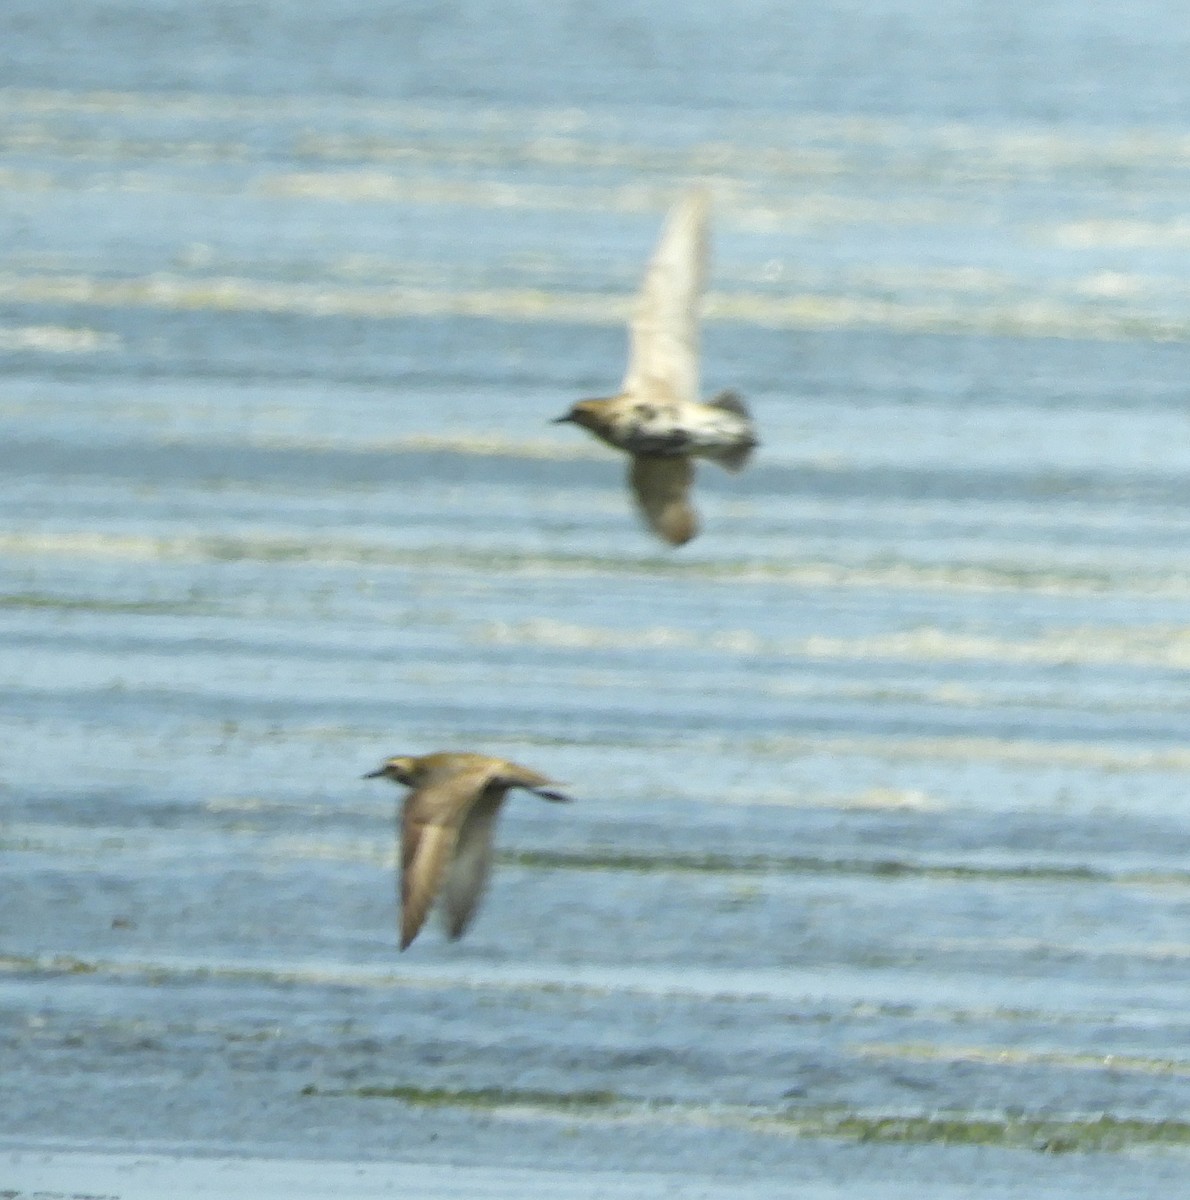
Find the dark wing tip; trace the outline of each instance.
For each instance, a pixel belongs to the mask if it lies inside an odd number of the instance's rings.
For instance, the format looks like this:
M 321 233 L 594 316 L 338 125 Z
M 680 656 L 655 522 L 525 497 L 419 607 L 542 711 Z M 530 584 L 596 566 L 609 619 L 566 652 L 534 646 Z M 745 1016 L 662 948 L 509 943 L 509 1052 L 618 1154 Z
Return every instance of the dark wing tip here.
M 424 924 L 427 913 L 423 912 L 416 917 L 403 910 L 401 914 L 400 949 L 403 953 L 417 938 Z
M 545 799 L 553 802 L 566 803 L 570 803 L 574 802 L 574 798 L 566 793 L 553 788 L 545 787 L 533 788 L 534 793 Z

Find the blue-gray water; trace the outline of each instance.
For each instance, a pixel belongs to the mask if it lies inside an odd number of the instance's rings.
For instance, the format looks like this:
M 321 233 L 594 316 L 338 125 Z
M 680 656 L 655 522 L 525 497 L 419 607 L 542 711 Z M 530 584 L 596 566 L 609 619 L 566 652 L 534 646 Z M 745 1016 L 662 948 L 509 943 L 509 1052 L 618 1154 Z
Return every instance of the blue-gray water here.
M 1190 698 L 1190 407 L 1190 26 L 1175 4 L 1145 3 L 690 5 L 670 15 L 611 0 L 584 5 L 11 3 L 0 18 L 0 967 L 0 1147 L 214 1154 L 529 1170 L 507 1194 L 622 1170 L 619 1194 L 728 1195 L 1170 1195 L 1184 1177 L 1190 1095 Z M 717 209 L 703 379 L 749 397 L 765 444 L 743 476 L 701 470 L 702 537 L 675 554 L 648 539 L 629 510 L 618 459 L 549 418 L 620 381 L 629 301 L 667 205 L 692 180 L 709 180 Z M 514 795 L 498 835 L 503 858 L 473 931 L 452 945 L 433 927 L 398 957 L 393 915 L 393 788 L 358 779 L 386 754 L 468 747 L 519 759 L 568 782 L 581 801 L 566 810 Z

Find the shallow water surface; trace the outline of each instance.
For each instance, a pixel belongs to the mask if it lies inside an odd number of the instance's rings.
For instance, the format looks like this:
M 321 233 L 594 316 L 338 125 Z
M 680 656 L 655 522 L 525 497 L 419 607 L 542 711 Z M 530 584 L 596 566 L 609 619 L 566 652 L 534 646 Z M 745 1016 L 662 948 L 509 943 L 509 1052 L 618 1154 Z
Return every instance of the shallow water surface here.
M 55 6 L 17 5 L 0 49 L 0 505 L 0 1037 L 0 1190 L 206 1196 L 212 1188 L 307 1194 L 547 1195 L 804 1196 L 1169 1196 L 1183 1178 L 1190 1130 L 1189 490 L 1190 262 L 1184 72 L 1157 5 L 1003 5 L 981 25 L 950 4 L 925 29 L 904 4 L 810 4 L 796 40 L 775 6 L 645 17 L 612 0 L 562 19 L 512 5 L 498 27 L 472 3 L 414 18 L 358 1 L 315 13 L 306 6 Z M 764 436 L 755 464 L 739 477 L 701 470 L 702 536 L 673 554 L 637 527 L 614 455 L 549 419 L 619 380 L 630 297 L 666 205 L 691 179 L 709 179 L 717 210 L 703 377 L 746 394 Z M 567 781 L 580 802 L 564 809 L 515 794 L 502 821 L 494 886 L 468 938 L 452 945 L 431 925 L 406 955 L 395 953 L 393 788 L 358 778 L 387 754 L 463 747 L 514 758 Z

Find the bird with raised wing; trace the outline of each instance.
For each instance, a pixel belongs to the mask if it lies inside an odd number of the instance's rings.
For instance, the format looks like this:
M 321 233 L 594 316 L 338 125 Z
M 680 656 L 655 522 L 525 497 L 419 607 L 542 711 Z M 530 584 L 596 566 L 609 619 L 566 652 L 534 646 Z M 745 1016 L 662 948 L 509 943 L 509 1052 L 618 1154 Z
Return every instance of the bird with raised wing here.
M 688 497 L 695 473 L 694 458 L 707 458 L 732 472 L 741 470 L 759 443 L 748 408 L 734 391 L 723 392 L 703 403 L 699 399 L 699 305 L 704 285 L 709 243 L 709 196 L 704 189 L 692 189 L 671 209 L 647 268 L 630 325 L 629 365 L 618 395 L 580 401 L 554 423 L 573 422 L 631 457 L 628 481 L 643 519 L 660 537 L 676 547 L 692 539 L 698 531 L 698 517 Z
M 474 917 L 490 873 L 494 824 L 509 790 L 522 788 L 553 802 L 570 801 L 547 776 L 512 762 L 473 753 L 443 752 L 420 756 L 397 756 L 386 759 L 379 768 L 362 778 L 386 778 L 411 789 L 404 798 L 400 819 L 400 948 L 403 952 L 415 939 L 434 903 L 439 904 L 450 939 L 460 939 Z

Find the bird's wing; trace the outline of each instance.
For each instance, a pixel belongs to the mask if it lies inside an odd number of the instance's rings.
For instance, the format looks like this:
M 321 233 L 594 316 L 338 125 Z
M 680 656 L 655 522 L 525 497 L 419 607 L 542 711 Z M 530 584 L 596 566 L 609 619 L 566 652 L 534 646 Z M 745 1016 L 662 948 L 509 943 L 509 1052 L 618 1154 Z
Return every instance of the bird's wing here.
M 469 810 L 459 831 L 457 843 L 441 884 L 440 902 L 448 937 L 458 939 L 467 929 L 479 905 L 490 873 L 493 849 L 493 826 L 507 791 L 503 789 L 488 789 Z
M 437 895 L 455 854 L 460 833 L 489 780 L 491 769 L 474 769 L 454 774 L 410 793 L 405 799 L 401 819 L 400 921 L 402 950 L 408 947 L 418 934 Z
M 456 845 L 440 887 L 440 901 L 448 935 L 455 940 L 465 932 L 477 910 L 489 877 L 493 852 L 494 825 L 509 788 L 524 788 L 550 801 L 570 801 L 570 797 L 559 790 L 553 780 L 538 772 L 511 762 L 493 762 L 478 800 L 470 806 L 460 827 Z
M 633 491 L 640 511 L 649 526 L 665 540 L 676 547 L 692 539 L 698 531 L 698 518 L 689 500 L 689 491 L 694 475 L 694 467 L 690 458 L 685 456 L 634 455 L 629 470 L 629 483 Z
M 556 781 L 530 768 L 506 760 L 500 762 L 493 775 L 493 782 L 509 788 L 521 788 L 532 792 L 548 800 L 558 802 L 570 802 L 573 798 L 559 789 Z
M 662 396 L 679 401 L 698 401 L 699 391 L 699 308 L 709 250 L 709 195 L 704 189 L 693 189 L 677 202 L 667 217 L 656 249 L 648 265 L 630 324 L 629 362 L 621 391 L 639 396 Z

